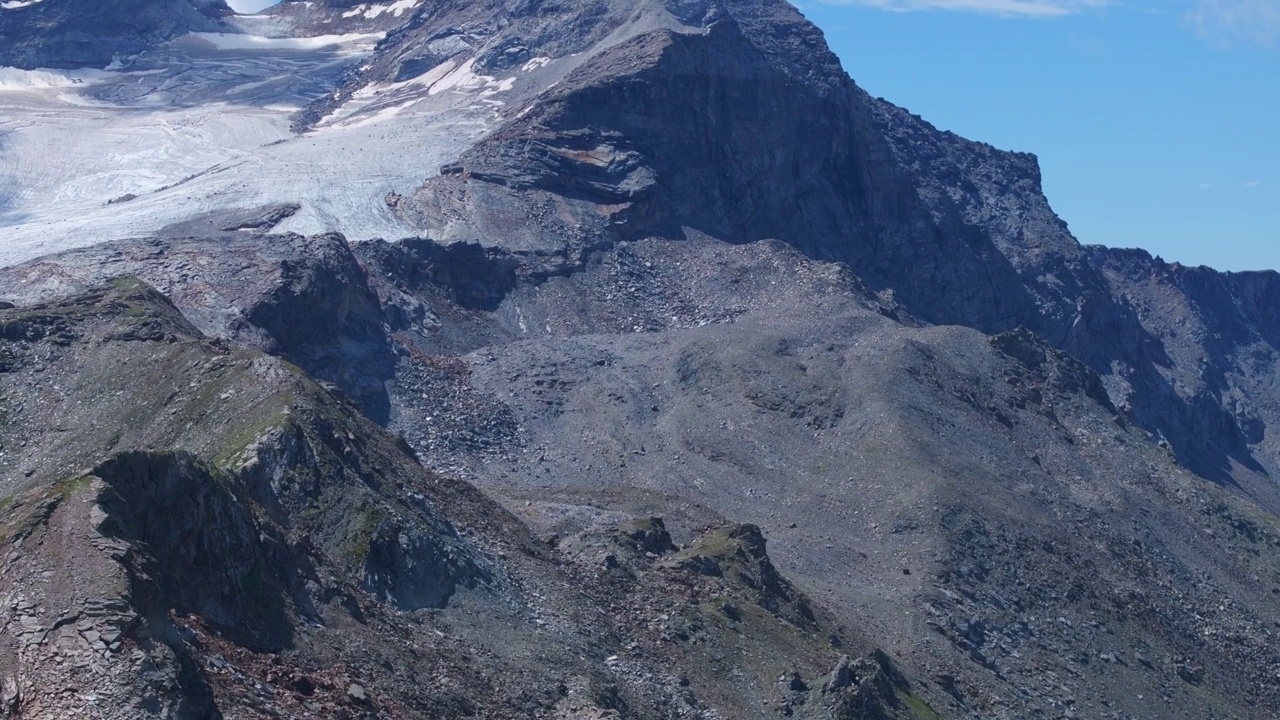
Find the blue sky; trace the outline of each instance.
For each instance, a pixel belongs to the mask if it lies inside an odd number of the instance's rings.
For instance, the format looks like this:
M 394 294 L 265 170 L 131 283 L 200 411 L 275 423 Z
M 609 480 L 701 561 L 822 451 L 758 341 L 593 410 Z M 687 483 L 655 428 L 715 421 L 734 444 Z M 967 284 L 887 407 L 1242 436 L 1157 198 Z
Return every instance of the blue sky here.
M 1032 152 L 1040 157 L 1047 197 L 1082 243 L 1144 248 L 1168 260 L 1232 270 L 1280 267 L 1280 0 L 842 0 L 802 0 L 799 7 L 819 26 L 853 78 L 868 91 L 910 109 L 941 128 L 1003 148 Z

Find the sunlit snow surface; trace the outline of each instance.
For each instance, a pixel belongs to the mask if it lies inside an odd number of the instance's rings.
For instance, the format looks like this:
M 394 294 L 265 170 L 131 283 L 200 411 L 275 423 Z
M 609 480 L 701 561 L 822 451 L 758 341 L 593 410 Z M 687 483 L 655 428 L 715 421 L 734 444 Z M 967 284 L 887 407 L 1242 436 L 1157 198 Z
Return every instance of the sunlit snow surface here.
M 402 237 L 414 233 L 390 213 L 383 199 L 391 192 L 409 193 L 492 127 L 509 82 L 475 74 L 469 64 L 443 66 L 414 81 L 365 89 L 312 131 L 298 137 L 289 131 L 290 113 L 329 90 L 339 74 L 370 51 L 378 36 L 343 36 L 297 40 L 192 34 L 156 53 L 153 70 L 111 71 L 23 71 L 0 67 L 0 266 L 56 251 L 149 232 L 221 209 L 249 210 L 273 203 L 299 202 L 303 209 L 276 229 L 304 233 L 340 231 L 353 240 Z

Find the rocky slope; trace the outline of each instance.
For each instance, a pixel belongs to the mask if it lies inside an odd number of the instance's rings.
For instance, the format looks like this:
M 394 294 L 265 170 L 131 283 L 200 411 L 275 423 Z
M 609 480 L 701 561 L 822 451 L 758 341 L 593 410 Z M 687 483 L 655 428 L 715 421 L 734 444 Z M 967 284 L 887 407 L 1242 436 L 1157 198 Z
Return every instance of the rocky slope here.
M 139 281 L 126 277 L 72 299 L 0 313 L 0 381 L 7 559 L 0 577 L 0 685 L 5 718 L 114 717 L 625 717 L 629 718 L 814 717 L 928 718 L 931 710 L 883 652 L 852 663 L 845 652 L 864 638 L 835 622 L 775 571 L 755 526 L 714 526 L 682 548 L 675 545 L 659 519 L 601 524 L 548 545 L 471 487 L 425 471 L 402 444 L 285 362 L 203 337 L 169 302 Z
M 395 188 L 376 204 L 421 237 L 349 243 L 341 235 L 285 233 L 300 216 L 349 222 L 342 205 L 274 194 L 272 204 L 216 206 L 144 239 L 120 240 L 0 269 L 5 344 L 1 476 L 16 499 L 14 521 L 44 543 L 8 581 L 15 597 L 79 575 L 117 578 L 100 590 L 149 661 L 173 679 L 165 695 L 125 673 L 114 687 L 159 699 L 139 712 L 187 701 L 238 713 L 523 717 L 1273 718 L 1280 710 L 1274 637 L 1280 618 L 1277 365 L 1276 274 L 1228 274 L 1167 264 L 1144 253 L 1080 246 L 1043 196 L 1036 159 L 958 138 L 858 89 L 801 14 L 783 2 L 446 1 L 420 4 L 287 3 L 264 20 L 301 33 L 388 31 L 369 57 L 328 84 L 293 118 L 299 144 L 318 142 L 344 123 L 383 152 L 448 135 L 443 167 L 398 162 L 417 187 Z M 46 644 L 8 654 L 19 695 L 64 709 L 19 679 L 46 670 L 53 610 L 25 598 L 11 612 Z M 96 543 L 126 542 L 135 560 L 66 565 L 50 547 L 79 531 Z M 212 564 L 241 594 L 185 593 L 191 563 Z M 155 536 L 130 510 L 162 506 L 178 525 Z M 140 277 L 168 300 L 130 284 L 104 291 L 119 276 Z M 259 601 L 275 622 L 258 626 L 243 611 Z M 174 550 L 170 535 L 202 536 L 189 554 Z M 200 500 L 191 512 L 172 503 L 173 487 Z
M 288 334 L 312 324 L 329 348 L 358 347 L 379 326 L 394 367 L 382 370 L 390 422 L 430 468 L 472 480 L 503 501 L 540 539 L 577 558 L 586 547 L 601 558 L 599 529 L 637 516 L 664 515 L 675 541 L 696 545 L 703 528 L 730 516 L 765 527 L 780 563 L 830 616 L 827 626 L 856 629 L 858 647 L 882 646 L 897 658 L 915 693 L 947 717 L 1265 717 L 1275 705 L 1267 677 L 1280 663 L 1267 640 L 1280 614 L 1273 591 L 1280 579 L 1272 548 L 1280 539 L 1276 517 L 1177 466 L 1175 457 L 1122 417 L 1098 375 L 1024 329 L 989 337 L 975 331 L 929 325 L 863 284 L 843 265 L 813 261 L 781 242 L 728 245 L 711 239 L 634 241 L 597 254 L 568 276 L 527 276 L 518 259 L 472 245 L 443 246 L 424 240 L 346 247 L 340 238 L 231 234 L 215 239 L 119 243 L 6 270 L 6 285 L 26 288 L 24 301 L 90 287 L 112 271 L 149 276 L 212 334 L 289 354 Z M 672 613 L 647 592 L 614 601 L 619 611 Z M 315 308 L 321 317 L 300 316 L 290 307 Z M 321 362 L 311 371 L 342 380 Z M 342 357 L 336 349 L 299 358 Z
M 26 69 L 103 67 L 191 31 L 227 29 L 221 20 L 233 13 L 223 0 L 176 0 L 165 2 L 150 0 L 118 0 L 108 3 L 91 0 L 33 0 L 6 3 L 0 12 L 0 65 Z
M 260 26 L 265 19 L 270 27 L 281 28 L 290 35 L 303 37 L 347 33 L 368 33 L 385 32 L 398 28 L 410 20 L 418 6 L 423 5 L 423 0 L 387 0 L 383 2 L 355 0 L 285 0 L 265 9 L 250 27 Z
M 407 74 L 428 37 L 466 38 L 431 56 L 425 65 L 470 63 L 500 76 L 518 59 L 546 78 L 526 92 L 518 79 L 502 125 L 410 197 L 390 197 L 393 209 L 439 239 L 475 241 L 529 257 L 535 272 L 561 272 L 593 249 L 652 236 L 679 238 L 689 229 L 732 243 L 780 239 L 814 259 L 842 261 L 873 288 L 887 290 L 925 321 L 999 332 L 1026 326 L 1105 376 L 1110 395 L 1136 423 L 1170 443 L 1182 462 L 1203 476 L 1242 487 L 1273 510 L 1280 507 L 1271 481 L 1275 448 L 1235 408 L 1248 389 L 1225 373 L 1220 383 L 1181 382 L 1175 375 L 1199 373 L 1193 354 L 1209 352 L 1198 337 L 1192 354 L 1179 353 L 1131 300 L 1141 292 L 1080 247 L 1041 192 L 1039 167 L 1032 155 L 1004 152 L 945 133 L 901 109 L 866 95 L 845 74 L 817 31 L 786 3 L 647 3 L 628 16 L 604 2 L 584 8 L 530 8 L 503 3 L 425 8 L 407 28 L 390 36 L 351 87 Z M 1221 304 L 1235 327 L 1261 323 L 1256 305 Z

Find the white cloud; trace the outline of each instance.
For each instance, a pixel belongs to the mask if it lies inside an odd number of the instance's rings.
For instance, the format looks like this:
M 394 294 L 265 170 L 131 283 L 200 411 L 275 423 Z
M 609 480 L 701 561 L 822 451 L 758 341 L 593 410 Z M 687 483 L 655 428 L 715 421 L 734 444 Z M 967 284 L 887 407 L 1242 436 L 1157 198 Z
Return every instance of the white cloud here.
M 1069 15 L 1085 10 L 1111 4 L 1111 0 L 820 0 L 829 4 L 868 6 L 888 11 L 903 12 L 926 10 L 938 10 L 981 13 L 995 15 L 1048 18 Z
M 1253 44 L 1271 47 L 1280 44 L 1280 0 L 1199 0 L 1198 4 L 1189 14 L 1189 20 L 1204 37 L 1226 45 Z
M 1252 180 L 1242 184 L 1242 187 L 1247 188 L 1254 188 L 1259 186 L 1263 183 L 1258 180 Z

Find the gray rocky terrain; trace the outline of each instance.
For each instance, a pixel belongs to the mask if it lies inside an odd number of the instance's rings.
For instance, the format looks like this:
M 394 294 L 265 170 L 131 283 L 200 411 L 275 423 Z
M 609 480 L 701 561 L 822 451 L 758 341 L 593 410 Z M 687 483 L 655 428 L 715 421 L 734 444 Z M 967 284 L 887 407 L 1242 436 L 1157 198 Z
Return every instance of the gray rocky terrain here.
M 413 187 L 386 194 L 384 210 L 417 237 L 353 242 L 339 233 L 289 233 L 293 217 L 325 217 L 311 196 L 251 207 L 209 207 L 144 238 L 115 239 L 1 268 L 0 489 L 5 495 L 0 701 L 11 717 L 62 717 L 96 703 L 110 717 L 997 718 L 1272 718 L 1280 714 L 1280 520 L 1276 314 L 1280 276 L 1173 266 L 1144 252 L 1081 246 L 1042 195 L 1036 159 L 955 137 L 856 87 L 800 12 L 783 2 L 443 2 L 428 4 L 286 3 L 258 20 L 293 35 L 386 32 L 370 56 L 325 79 L 292 119 L 299 142 L 316 137 L 333 118 L 422 87 L 445 119 L 462 101 L 437 98 L 443 77 L 496 99 L 484 133 L 450 139 L 461 150 Z
M 340 33 L 365 33 L 394 31 L 407 24 L 413 17 L 422 0 L 386 0 L 382 2 L 363 0 L 284 0 L 261 12 L 253 21 L 255 26 L 264 24 L 291 36 L 304 37 Z
M 202 335 L 161 295 L 137 279 L 124 277 L 67 300 L 2 312 L 4 520 L 0 535 L 9 551 L 0 578 L 0 692 L 5 717 L 622 717 L 651 718 L 771 717 L 782 710 L 795 717 L 917 717 L 929 707 L 883 652 L 852 662 L 847 654 L 866 639 L 839 626 L 774 569 L 756 526 L 716 524 L 679 548 L 657 518 L 605 523 L 550 545 L 471 486 L 424 470 L 404 444 L 284 361 Z
M 137 54 L 190 31 L 228 29 L 223 20 L 233 12 L 223 0 L 175 0 L 163 2 L 152 0 L 113 0 L 109 2 L 94 0 L 15 0 L 0 7 L 0 66 L 11 66 L 23 69 L 101 67 Z

